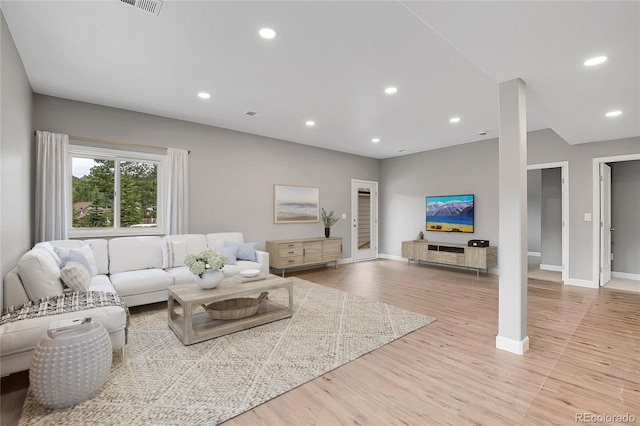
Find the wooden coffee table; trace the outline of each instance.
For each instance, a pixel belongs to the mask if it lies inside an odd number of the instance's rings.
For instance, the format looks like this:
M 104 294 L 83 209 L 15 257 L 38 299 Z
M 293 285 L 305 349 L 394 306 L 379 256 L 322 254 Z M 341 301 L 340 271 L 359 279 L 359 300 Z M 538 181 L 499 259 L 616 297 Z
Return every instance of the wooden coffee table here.
M 170 286 L 168 290 L 168 325 L 184 345 L 189 345 L 277 320 L 291 317 L 293 310 L 293 295 L 292 282 L 290 278 L 282 278 L 274 275 L 262 273 L 267 279 L 257 281 L 238 283 L 232 277 L 224 279 L 217 288 L 208 290 L 202 289 L 193 283 Z M 223 300 L 251 295 L 265 291 L 271 291 L 278 289 L 286 289 L 289 294 L 289 300 L 288 307 L 266 299 L 256 314 L 252 316 L 235 320 L 212 320 L 200 305 Z M 176 312 L 176 303 L 182 307 L 182 313 Z

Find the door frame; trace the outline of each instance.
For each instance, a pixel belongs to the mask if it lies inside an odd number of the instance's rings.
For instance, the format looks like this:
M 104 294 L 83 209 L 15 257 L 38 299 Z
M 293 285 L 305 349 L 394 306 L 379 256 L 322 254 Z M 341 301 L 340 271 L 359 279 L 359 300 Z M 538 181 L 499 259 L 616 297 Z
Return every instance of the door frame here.
M 596 288 L 600 288 L 600 277 L 601 259 L 600 254 L 601 250 L 600 233 L 600 223 L 601 219 L 600 212 L 601 199 L 600 188 L 600 164 L 605 163 L 627 161 L 640 160 L 640 154 L 628 154 L 615 156 L 593 158 L 592 175 L 592 259 L 593 266 L 592 273 L 592 287 Z
M 569 161 L 562 161 L 560 162 L 533 164 L 527 166 L 527 170 L 538 170 L 556 168 L 561 168 L 562 212 L 562 233 L 561 237 L 562 267 L 562 283 L 566 285 L 569 279 L 569 267 L 570 263 L 569 250 L 569 170 Z
M 378 191 L 379 183 L 376 181 L 372 181 L 360 179 L 351 179 L 351 185 L 350 189 L 351 195 L 351 221 L 349 225 L 350 229 L 351 245 L 351 256 L 352 262 L 360 261 L 361 260 L 356 260 L 355 255 L 356 254 L 358 241 L 356 236 L 354 236 L 353 225 L 353 221 L 357 216 L 357 206 L 358 200 L 356 195 L 354 195 L 354 186 L 358 184 L 374 185 L 375 197 L 372 197 L 372 207 L 373 213 L 372 222 L 376 225 L 372 227 L 372 240 L 376 240 L 371 242 L 374 247 L 373 249 L 374 255 L 373 259 L 377 259 L 379 252 L 379 232 L 378 209 L 378 202 L 379 196 Z

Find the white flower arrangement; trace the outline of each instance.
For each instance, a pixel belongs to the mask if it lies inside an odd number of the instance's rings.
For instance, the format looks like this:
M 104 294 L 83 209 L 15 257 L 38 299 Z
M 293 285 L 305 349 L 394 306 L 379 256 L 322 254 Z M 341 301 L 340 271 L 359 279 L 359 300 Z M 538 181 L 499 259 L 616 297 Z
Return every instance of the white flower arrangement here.
M 221 270 L 228 260 L 226 255 L 221 253 L 216 253 L 210 249 L 207 249 L 198 254 L 188 254 L 185 259 L 185 265 L 189 267 L 190 270 L 194 275 L 198 275 L 201 279 L 206 270 Z

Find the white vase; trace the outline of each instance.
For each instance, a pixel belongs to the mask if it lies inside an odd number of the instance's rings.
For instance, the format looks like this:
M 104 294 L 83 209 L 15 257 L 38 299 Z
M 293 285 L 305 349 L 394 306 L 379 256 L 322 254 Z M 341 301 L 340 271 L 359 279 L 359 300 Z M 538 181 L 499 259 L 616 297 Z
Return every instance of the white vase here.
M 223 272 L 220 270 L 207 269 L 203 274 L 201 279 L 200 275 L 194 274 L 194 278 L 196 283 L 200 288 L 205 289 L 212 289 L 217 287 L 224 278 Z

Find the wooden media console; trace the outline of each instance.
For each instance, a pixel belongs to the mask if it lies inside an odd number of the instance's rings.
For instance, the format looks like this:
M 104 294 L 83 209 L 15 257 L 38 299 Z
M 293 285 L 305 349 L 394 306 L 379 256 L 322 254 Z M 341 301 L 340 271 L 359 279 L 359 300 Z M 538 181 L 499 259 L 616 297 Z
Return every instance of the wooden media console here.
M 402 257 L 407 258 L 409 263 L 412 261 L 420 261 L 475 269 L 478 277 L 480 269 L 482 269 L 488 272 L 489 268 L 497 266 L 497 247 L 493 246 L 483 247 L 473 247 L 463 244 L 438 242 L 423 240 L 402 241 Z

